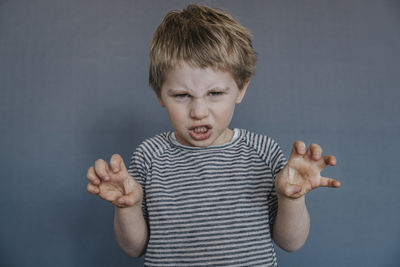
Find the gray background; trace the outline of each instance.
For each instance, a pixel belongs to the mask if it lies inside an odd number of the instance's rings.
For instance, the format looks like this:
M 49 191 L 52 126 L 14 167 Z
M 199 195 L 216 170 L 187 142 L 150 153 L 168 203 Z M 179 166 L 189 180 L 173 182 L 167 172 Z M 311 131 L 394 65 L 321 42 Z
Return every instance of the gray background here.
M 98 158 L 109 159 L 113 153 L 120 153 L 127 163 L 135 147 L 146 138 L 171 128 L 164 110 L 158 104 L 148 84 L 148 48 L 153 32 L 167 11 L 184 7 L 189 2 L 183 1 L 67 0 L 13 1 L 0 0 L 0 157 L 1 171 L 0 200 L 0 266 L 140 266 L 143 259 L 130 259 L 117 247 L 112 230 L 113 206 L 86 192 L 86 170 Z M 271 136 L 279 142 L 287 156 L 295 140 L 320 143 L 326 153 L 337 155 L 338 165 L 325 170 L 324 174 L 338 179 L 344 184 L 340 190 L 318 189 L 308 194 L 307 201 L 312 221 L 311 232 L 305 247 L 291 254 L 278 250 L 278 259 L 281 266 L 400 266 L 399 146 L 400 54 L 400 1 L 294 1 L 202 1 L 212 6 L 224 8 L 254 33 L 254 46 L 259 54 L 258 67 L 244 101 L 237 109 L 231 126 L 244 128 Z

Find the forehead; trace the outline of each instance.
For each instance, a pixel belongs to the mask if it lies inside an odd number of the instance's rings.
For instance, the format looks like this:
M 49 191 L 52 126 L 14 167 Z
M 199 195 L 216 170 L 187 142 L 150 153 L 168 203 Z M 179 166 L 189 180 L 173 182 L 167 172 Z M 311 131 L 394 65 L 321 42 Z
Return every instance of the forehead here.
M 177 65 L 172 69 L 165 74 L 164 82 L 162 88 L 167 87 L 166 89 L 176 89 L 192 91 L 204 90 L 208 90 L 216 87 L 227 88 L 227 87 L 231 88 L 236 86 L 236 84 L 229 72 L 222 71 L 211 67 L 204 68 L 192 67 L 186 63 L 182 63 Z

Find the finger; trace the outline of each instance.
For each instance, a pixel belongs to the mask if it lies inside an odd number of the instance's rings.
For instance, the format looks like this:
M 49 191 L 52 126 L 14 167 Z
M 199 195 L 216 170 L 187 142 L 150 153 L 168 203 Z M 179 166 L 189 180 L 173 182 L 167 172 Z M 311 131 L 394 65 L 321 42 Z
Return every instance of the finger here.
M 104 160 L 100 159 L 96 160 L 94 168 L 95 168 L 95 172 L 100 179 L 104 181 L 108 181 L 110 180 L 110 176 L 108 174 L 108 165 Z
M 301 156 L 305 154 L 306 150 L 306 146 L 304 142 L 297 140 L 299 141 L 295 141 L 293 145 L 290 157 L 294 156 L 295 157 L 301 155 Z
M 321 170 L 328 166 L 335 166 L 337 161 L 336 162 L 336 157 L 332 155 L 327 155 L 323 156 L 323 157 L 318 164 L 318 166 Z
M 93 166 L 92 166 L 88 169 L 87 176 L 88 180 L 93 184 L 96 185 L 100 184 L 100 180 L 97 176 L 96 174 Z
M 325 155 L 323 158 L 323 163 L 326 165 L 335 166 L 337 162 L 336 157 L 332 155 Z
M 324 187 L 339 188 L 341 185 L 342 184 L 338 181 L 334 179 L 326 177 L 321 177 L 320 183 L 320 187 Z
M 98 194 L 100 192 L 99 187 L 96 187 L 98 186 L 91 184 L 93 183 L 89 183 L 87 186 L 87 191 L 90 193 L 94 194 Z
M 332 155 L 326 155 L 325 157 L 324 155 L 324 160 L 326 164 L 332 166 L 336 166 L 337 162 L 336 157 Z
M 319 160 L 321 158 L 322 152 L 322 148 L 317 144 L 311 144 L 308 149 L 307 151 L 307 155 L 312 159 L 315 160 Z
M 115 173 L 126 170 L 126 168 L 124 162 L 122 158 L 119 154 L 113 154 L 110 161 L 110 166 L 111 170 Z

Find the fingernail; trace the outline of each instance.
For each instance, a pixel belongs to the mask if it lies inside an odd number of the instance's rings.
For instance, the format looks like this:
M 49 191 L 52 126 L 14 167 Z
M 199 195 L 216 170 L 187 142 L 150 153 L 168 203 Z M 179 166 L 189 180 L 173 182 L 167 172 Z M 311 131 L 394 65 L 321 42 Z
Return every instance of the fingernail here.
M 119 202 L 120 204 L 124 204 L 125 203 L 124 199 L 120 199 Z
M 114 168 L 113 170 L 114 172 L 118 172 L 119 171 L 118 168 Z

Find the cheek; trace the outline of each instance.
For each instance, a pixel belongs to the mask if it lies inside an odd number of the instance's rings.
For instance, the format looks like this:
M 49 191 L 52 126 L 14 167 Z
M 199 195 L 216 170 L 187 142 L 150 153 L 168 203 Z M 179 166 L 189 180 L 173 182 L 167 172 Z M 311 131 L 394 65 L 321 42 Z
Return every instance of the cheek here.
M 171 122 L 174 126 L 177 126 L 182 125 L 185 120 L 185 109 L 181 107 L 174 105 L 172 106 L 167 106 L 167 113 Z
M 235 104 L 232 102 L 230 101 L 224 104 L 216 105 L 215 110 L 216 112 L 214 113 L 217 118 L 221 120 L 229 120 L 232 118 L 235 107 Z

